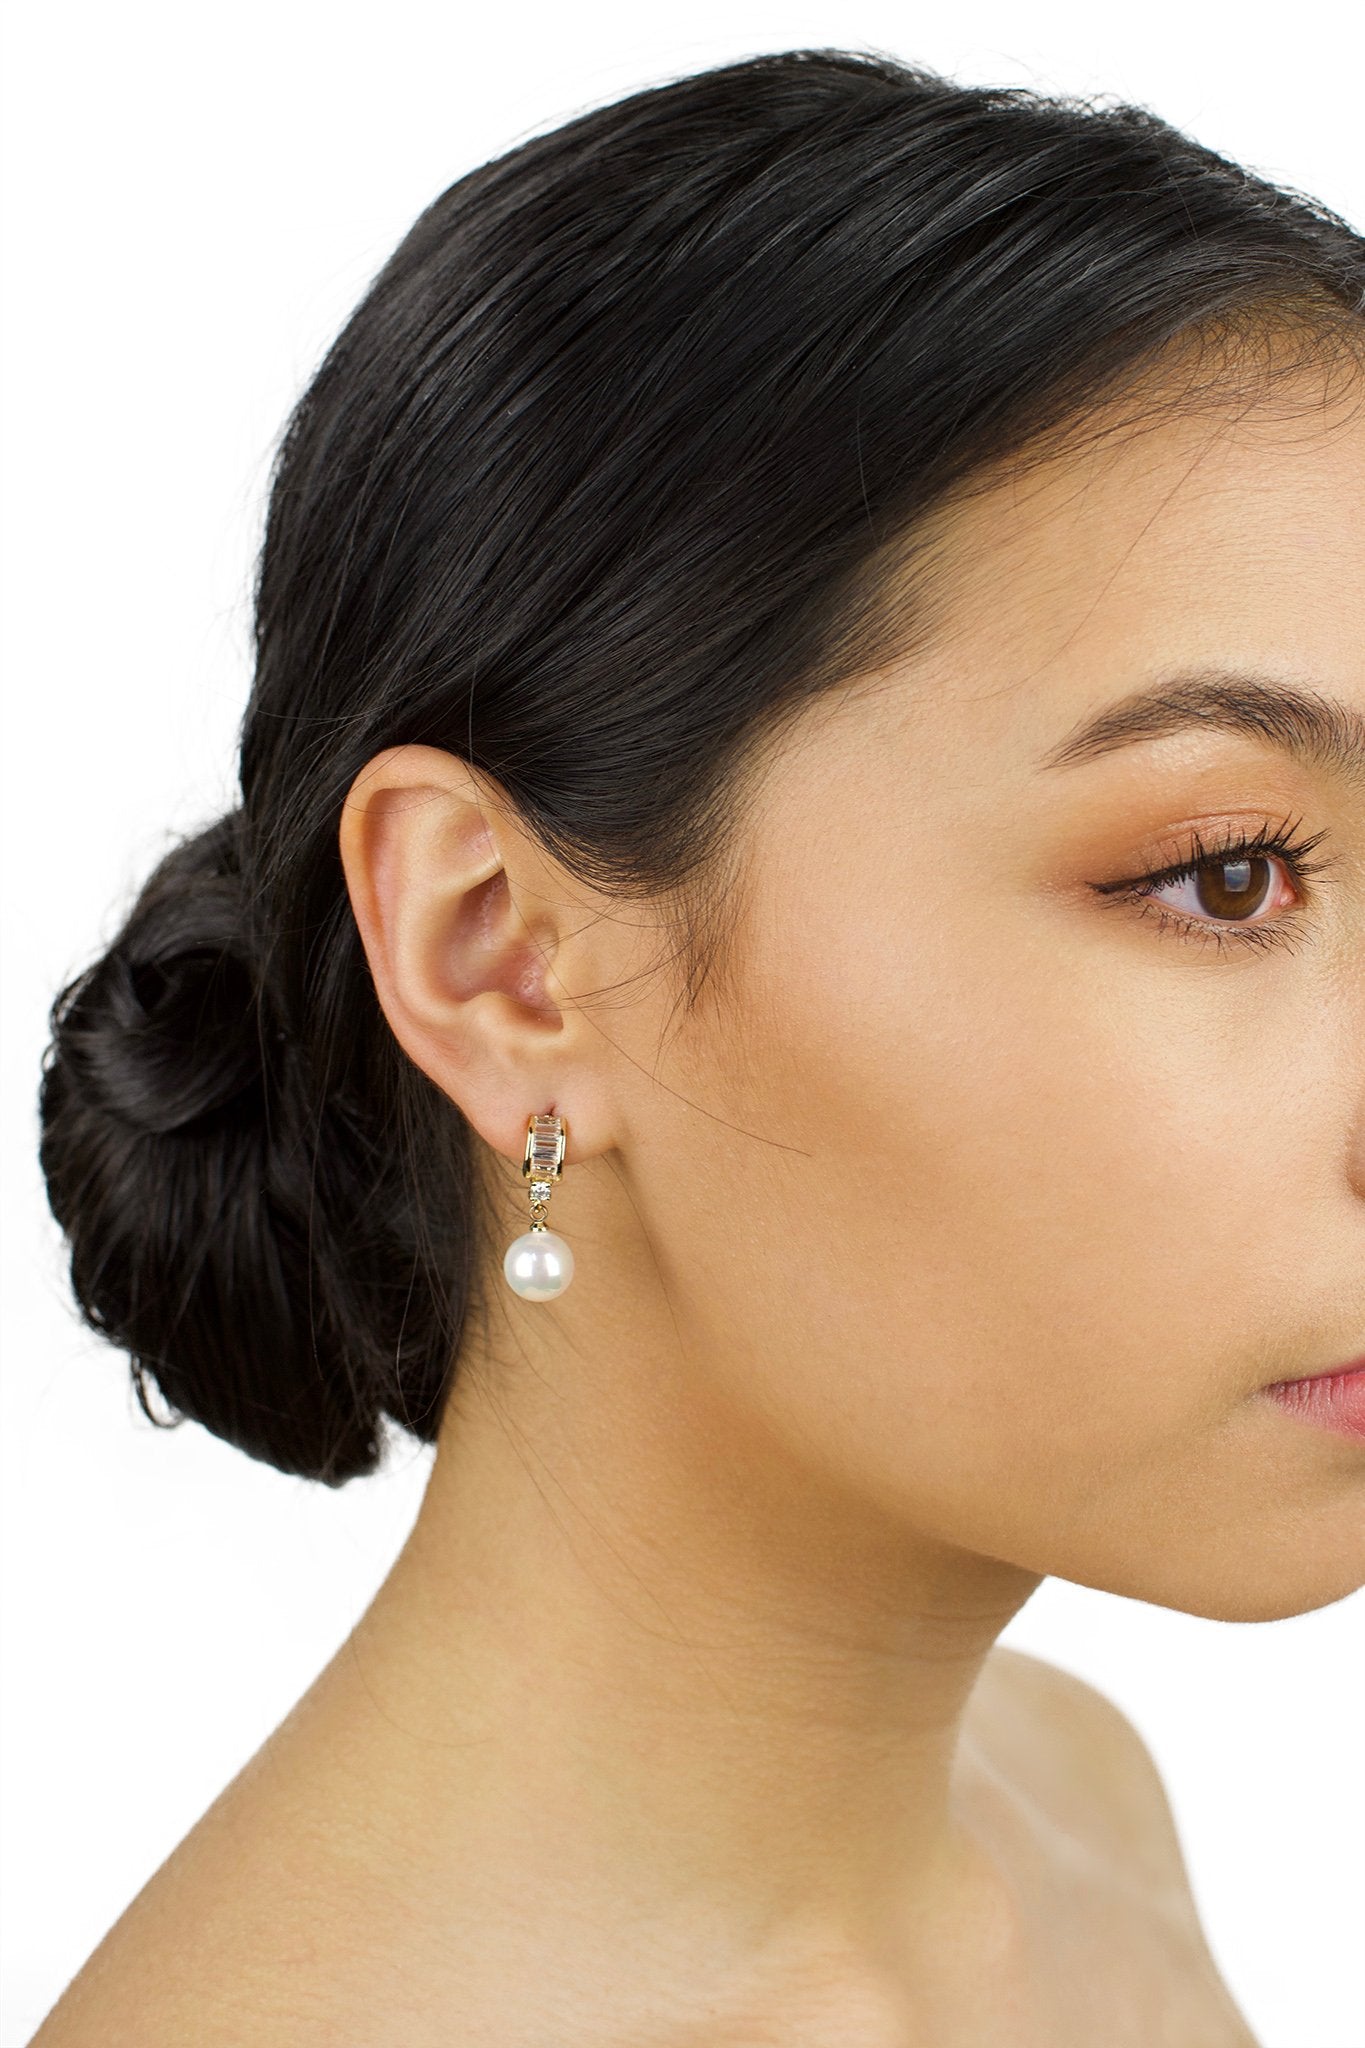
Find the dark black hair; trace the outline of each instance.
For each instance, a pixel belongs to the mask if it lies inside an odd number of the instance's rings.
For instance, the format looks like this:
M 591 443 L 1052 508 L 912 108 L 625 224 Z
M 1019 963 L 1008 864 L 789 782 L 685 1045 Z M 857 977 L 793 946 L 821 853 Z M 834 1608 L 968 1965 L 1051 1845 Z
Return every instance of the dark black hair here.
M 41 1160 L 81 1314 L 129 1356 L 144 1412 L 149 1373 L 171 1409 L 287 1472 L 337 1485 L 376 1466 L 386 1418 L 433 1441 L 492 1244 L 469 1125 L 400 1048 L 380 1009 L 345 887 L 337 840 L 341 802 L 378 750 L 412 740 L 458 753 L 490 776 L 548 853 L 589 885 L 657 901 L 684 1005 L 725 980 L 746 775 L 787 717 L 822 691 L 903 655 L 932 615 L 932 584 L 906 572 L 948 495 L 1120 396 L 1181 348 L 1188 373 L 1160 403 L 1195 404 L 1226 375 L 1268 378 L 1290 335 L 1305 366 L 1358 352 L 1365 309 L 1365 240 L 1319 202 L 1250 174 L 1139 107 L 964 85 L 878 52 L 798 49 L 715 66 L 582 114 L 460 178 L 427 207 L 380 270 L 296 405 L 277 450 L 255 583 L 256 672 L 240 735 L 241 804 L 160 861 L 109 949 L 56 997 L 40 1092 Z

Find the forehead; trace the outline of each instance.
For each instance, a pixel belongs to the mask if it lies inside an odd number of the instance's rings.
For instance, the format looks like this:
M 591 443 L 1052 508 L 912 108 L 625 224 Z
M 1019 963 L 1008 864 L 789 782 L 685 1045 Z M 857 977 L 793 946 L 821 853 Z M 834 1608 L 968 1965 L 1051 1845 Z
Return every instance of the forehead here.
M 985 707 L 1007 703 L 1011 731 L 1044 747 L 1076 718 L 1161 671 L 1216 665 L 1298 674 L 1365 701 L 1365 374 L 1311 369 L 1259 399 L 1235 398 L 1162 414 L 1158 402 L 1137 422 L 1093 416 L 1072 445 L 974 480 L 934 516 L 919 571 L 932 580 L 934 633 L 911 666 L 926 688 L 909 688 L 917 719 L 978 718 Z
M 1213 566 L 1234 576 L 1249 554 L 1287 551 L 1292 555 L 1337 540 L 1358 552 L 1365 529 L 1365 379 L 1323 403 L 1308 399 L 1292 413 L 1281 403 L 1207 409 L 1107 432 L 1018 472 L 1007 472 L 946 512 L 939 525 L 948 584 L 969 604 L 988 580 L 997 590 L 1005 578 L 1033 596 L 1054 586 L 1062 599 L 1090 591 L 1097 578 L 1141 581 L 1169 574 L 1182 583 L 1191 545 L 1201 550 L 1200 570 Z

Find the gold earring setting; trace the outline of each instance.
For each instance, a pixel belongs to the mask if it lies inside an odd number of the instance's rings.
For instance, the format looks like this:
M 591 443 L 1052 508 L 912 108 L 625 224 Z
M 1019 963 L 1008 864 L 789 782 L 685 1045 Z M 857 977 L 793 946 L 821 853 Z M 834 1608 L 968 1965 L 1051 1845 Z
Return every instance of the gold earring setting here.
M 530 1302 L 555 1299 L 572 1282 L 575 1256 L 565 1239 L 549 1228 L 545 1220 L 552 1189 L 561 1180 L 566 1138 L 562 1117 L 540 1113 L 529 1117 L 522 1173 L 529 1188 L 531 1227 L 508 1246 L 503 1261 L 504 1276 L 514 1292 Z

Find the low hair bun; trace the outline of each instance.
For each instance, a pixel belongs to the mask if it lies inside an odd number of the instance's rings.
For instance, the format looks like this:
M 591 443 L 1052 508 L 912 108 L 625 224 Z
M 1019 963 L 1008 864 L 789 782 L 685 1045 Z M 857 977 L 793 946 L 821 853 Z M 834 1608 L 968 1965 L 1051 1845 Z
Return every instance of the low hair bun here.
M 53 1013 L 67 1072 L 87 1111 L 103 1114 L 137 1132 L 166 1136 L 208 1121 L 260 1086 L 267 1041 L 282 1036 L 248 958 L 238 840 L 241 812 L 234 812 L 175 848 L 157 868 L 114 946 L 59 997 Z
M 376 1142 L 368 1109 L 341 1085 L 318 1088 L 307 1052 L 258 969 L 243 862 L 243 814 L 237 810 L 177 845 L 151 873 L 112 946 L 56 996 L 39 1092 L 40 1154 L 51 1210 L 70 1243 L 70 1282 L 84 1322 L 131 1355 L 135 1391 L 146 1417 L 164 1427 L 189 1418 L 278 1469 L 335 1485 L 376 1467 L 385 1410 L 424 1435 L 434 1431 L 450 1356 L 437 1303 L 421 1285 L 423 1255 L 389 1147 Z M 146 1397 L 149 1374 L 174 1414 L 156 1415 Z

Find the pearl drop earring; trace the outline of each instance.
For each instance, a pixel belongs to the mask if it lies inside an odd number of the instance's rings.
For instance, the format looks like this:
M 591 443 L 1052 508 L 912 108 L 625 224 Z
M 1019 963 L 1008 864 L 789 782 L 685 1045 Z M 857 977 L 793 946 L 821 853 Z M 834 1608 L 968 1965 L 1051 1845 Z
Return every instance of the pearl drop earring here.
M 531 1215 L 531 1227 L 508 1246 L 502 1266 L 507 1282 L 520 1297 L 532 1301 L 547 1301 L 562 1293 L 574 1276 L 574 1256 L 570 1244 L 544 1222 L 552 1189 L 561 1178 L 566 1139 L 562 1117 L 555 1115 L 533 1115 L 529 1117 L 522 1173 L 527 1182 Z

